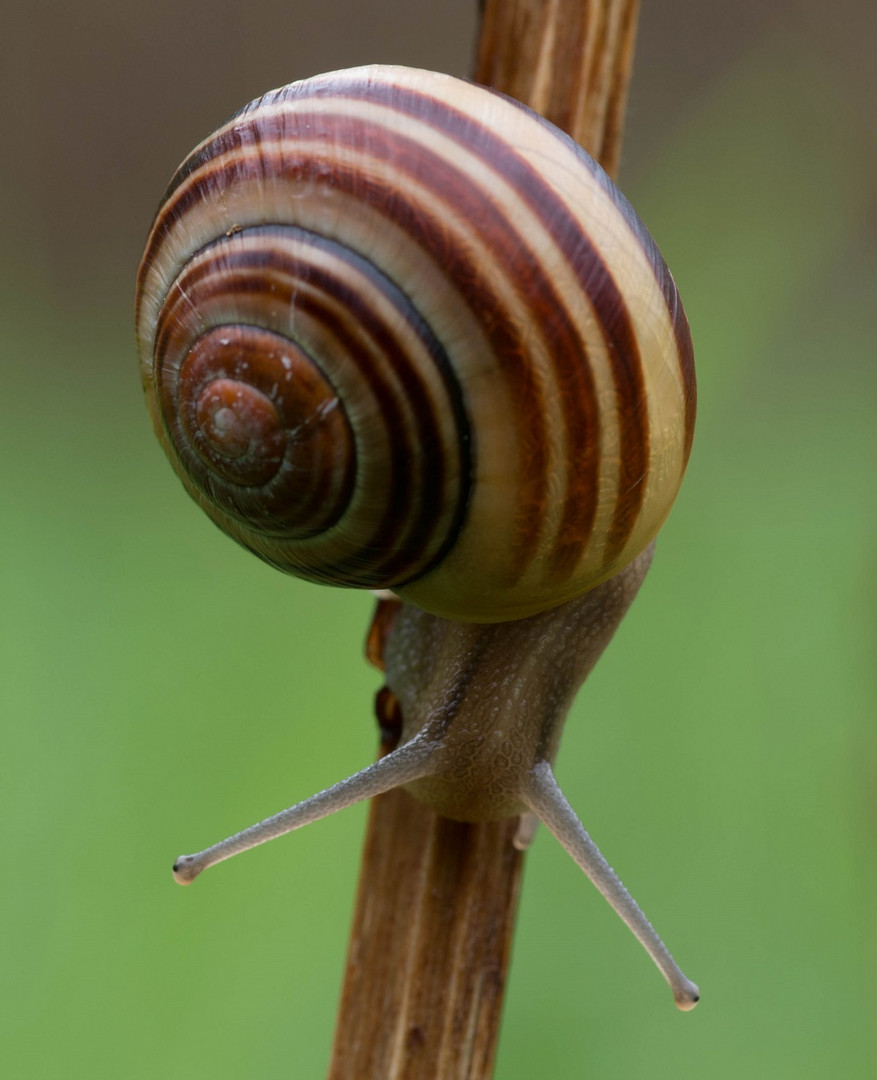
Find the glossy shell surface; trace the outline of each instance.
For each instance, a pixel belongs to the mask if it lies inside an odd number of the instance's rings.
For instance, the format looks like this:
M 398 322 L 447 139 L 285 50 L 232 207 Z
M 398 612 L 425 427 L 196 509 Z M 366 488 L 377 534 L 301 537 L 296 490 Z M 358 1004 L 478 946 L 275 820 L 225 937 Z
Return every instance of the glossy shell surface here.
M 248 105 L 191 153 L 169 185 L 149 237 L 137 284 L 137 330 L 142 376 L 157 433 L 189 492 L 224 530 L 268 562 L 300 577 L 342 585 L 391 589 L 430 612 L 464 621 L 499 621 L 531 615 L 583 593 L 631 561 L 653 539 L 673 504 L 690 451 L 695 416 L 695 383 L 690 333 L 672 278 L 641 221 L 601 169 L 564 134 L 524 107 L 486 89 L 444 75 L 397 67 L 371 67 L 331 73 L 279 89 Z

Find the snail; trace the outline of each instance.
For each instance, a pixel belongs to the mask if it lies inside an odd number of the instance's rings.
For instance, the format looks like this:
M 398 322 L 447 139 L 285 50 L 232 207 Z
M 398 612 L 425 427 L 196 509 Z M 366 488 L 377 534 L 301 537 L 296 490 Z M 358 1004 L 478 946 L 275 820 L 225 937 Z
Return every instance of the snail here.
M 401 67 L 372 66 L 320 75 L 273 91 L 247 106 L 196 148 L 177 170 L 155 219 L 137 277 L 136 318 L 141 374 L 156 433 L 188 492 L 223 530 L 272 566 L 311 581 L 376 590 L 394 595 L 382 657 L 389 695 L 383 709 L 399 727 L 396 749 L 342 782 L 173 866 L 181 884 L 224 858 L 399 785 L 446 816 L 475 822 L 521 815 L 517 844 L 526 846 L 539 819 L 553 831 L 645 946 L 685 1010 L 699 995 L 598 850 L 558 787 L 552 768 L 568 706 L 638 590 L 651 560 L 653 542 L 676 497 L 690 452 L 695 417 L 695 378 L 689 329 L 672 277 L 639 217 L 597 164 L 565 134 L 524 106 L 485 88 L 449 76 Z

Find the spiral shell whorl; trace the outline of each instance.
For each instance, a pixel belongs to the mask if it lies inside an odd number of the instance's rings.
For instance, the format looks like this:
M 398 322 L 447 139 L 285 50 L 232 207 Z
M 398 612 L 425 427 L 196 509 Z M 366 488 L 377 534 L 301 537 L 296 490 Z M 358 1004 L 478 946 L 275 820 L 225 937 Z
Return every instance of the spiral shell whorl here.
M 144 379 L 157 430 L 188 489 L 220 526 L 268 561 L 302 577 L 368 587 L 390 587 L 437 614 L 485 622 L 520 617 L 569 599 L 609 576 L 645 548 L 665 519 L 682 477 L 694 427 L 694 379 L 688 330 L 671 277 L 640 221 L 597 166 L 561 133 L 521 106 L 457 79 L 401 68 L 366 68 L 319 77 L 278 90 L 247 107 L 192 153 L 172 182 L 149 239 L 138 282 L 138 331 Z

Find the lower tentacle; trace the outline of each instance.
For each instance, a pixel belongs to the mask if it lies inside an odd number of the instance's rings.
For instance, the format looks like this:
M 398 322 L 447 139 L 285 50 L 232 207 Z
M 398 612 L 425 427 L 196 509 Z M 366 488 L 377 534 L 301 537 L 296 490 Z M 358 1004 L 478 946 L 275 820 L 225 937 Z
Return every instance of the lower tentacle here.
M 670 985 L 677 1007 L 685 1011 L 693 1009 L 699 999 L 699 988 L 685 976 L 643 912 L 627 890 L 585 829 L 557 783 L 549 762 L 541 761 L 531 771 L 527 788 L 522 794 L 523 801 L 557 838 L 638 939 Z
M 179 856 L 173 867 L 174 877 L 179 884 L 190 884 L 202 871 L 215 864 L 350 806 L 427 775 L 432 769 L 432 758 L 425 740 L 415 739 L 375 762 L 359 772 L 313 796 L 195 854 Z

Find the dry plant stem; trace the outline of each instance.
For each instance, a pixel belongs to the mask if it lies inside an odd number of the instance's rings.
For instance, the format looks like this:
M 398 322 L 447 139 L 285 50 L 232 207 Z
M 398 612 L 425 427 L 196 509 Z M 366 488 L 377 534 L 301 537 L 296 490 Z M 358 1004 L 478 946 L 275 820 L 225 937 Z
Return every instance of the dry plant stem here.
M 519 820 L 472 824 L 447 821 L 414 800 L 402 789 L 375 797 L 371 809 L 328 1080 L 487 1080 L 492 1075 L 523 857 L 513 844 Z M 484 6 L 474 79 L 525 102 L 568 132 L 614 175 L 618 160 L 639 0 L 489 0 Z M 392 632 L 387 622 L 377 630 L 378 637 Z
M 513 846 L 514 820 L 486 825 L 472 825 L 443 819 L 400 790 L 374 799 L 363 858 L 363 867 L 330 1074 L 334 1080 L 385 1077 L 389 1080 L 490 1076 L 516 905 L 521 855 Z
M 474 76 L 475 81 L 491 86 L 525 103 L 573 136 L 614 178 L 617 171 L 628 85 L 632 63 L 639 0 L 489 0 L 485 7 Z

